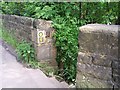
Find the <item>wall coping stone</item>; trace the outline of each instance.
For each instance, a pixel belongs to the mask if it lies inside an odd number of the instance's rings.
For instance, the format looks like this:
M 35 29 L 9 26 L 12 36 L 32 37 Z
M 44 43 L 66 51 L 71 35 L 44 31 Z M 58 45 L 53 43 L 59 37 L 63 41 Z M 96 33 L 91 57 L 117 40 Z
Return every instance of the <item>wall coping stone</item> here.
M 82 33 L 101 33 L 112 34 L 116 36 L 118 35 L 118 30 L 120 27 L 120 25 L 113 25 L 99 24 L 88 24 L 83 26 L 82 26 L 79 28 Z

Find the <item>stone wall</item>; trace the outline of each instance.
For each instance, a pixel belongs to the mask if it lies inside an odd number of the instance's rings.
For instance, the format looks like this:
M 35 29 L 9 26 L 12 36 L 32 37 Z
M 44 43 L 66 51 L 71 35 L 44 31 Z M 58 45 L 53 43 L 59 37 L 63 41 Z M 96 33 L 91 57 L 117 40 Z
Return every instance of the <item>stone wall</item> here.
M 2 19 L 3 25 L 6 29 L 16 37 L 18 41 L 26 40 L 28 42 L 32 43 L 35 48 L 36 52 L 36 55 L 37 59 L 44 62 L 45 61 L 47 61 L 54 65 L 56 64 L 56 59 L 55 61 L 56 55 L 56 49 L 53 44 L 54 40 L 53 40 L 52 36 L 55 30 L 51 27 L 51 21 L 49 21 L 38 19 L 31 18 L 18 16 L 14 15 L 2 15 Z M 40 38 L 38 36 L 41 31 L 44 35 L 42 37 L 44 38 L 40 39 L 43 41 L 39 41 Z
M 120 35 L 118 35 L 118 29 L 119 29 L 117 25 L 111 25 L 93 24 L 90 24 L 80 27 L 79 36 L 79 50 L 78 57 L 77 70 L 77 74 L 76 81 L 77 87 L 82 88 L 120 88 L 120 70 L 119 72 L 120 66 L 120 58 L 119 60 L 120 54 L 119 56 L 120 50 L 118 49 L 119 43 Z M 53 65 L 56 65 L 56 59 L 55 61 L 56 55 L 56 49 L 54 45 L 53 46 L 54 40 L 52 37 L 55 30 L 51 27 L 51 21 L 49 21 L 38 19 L 30 18 L 26 17 L 22 17 L 14 15 L 2 15 L 3 24 L 6 29 L 16 37 L 18 41 L 20 41 L 24 38 L 27 42 L 31 42 L 35 48 L 36 54 L 37 59 L 41 61 L 46 61 Z M 43 39 L 38 36 L 42 31 L 43 35 Z M 41 41 L 42 39 L 42 43 Z
M 77 79 L 76 77 L 77 83 L 77 87 L 82 88 L 117 88 L 119 87 L 120 89 L 120 59 L 118 59 L 118 56 L 120 56 L 118 50 L 118 35 L 120 39 L 120 37 L 118 34 L 118 29 L 119 29 L 117 25 L 112 25 L 94 24 L 90 24 L 80 27 L 79 36 L 79 51 L 78 55 L 77 72 Z

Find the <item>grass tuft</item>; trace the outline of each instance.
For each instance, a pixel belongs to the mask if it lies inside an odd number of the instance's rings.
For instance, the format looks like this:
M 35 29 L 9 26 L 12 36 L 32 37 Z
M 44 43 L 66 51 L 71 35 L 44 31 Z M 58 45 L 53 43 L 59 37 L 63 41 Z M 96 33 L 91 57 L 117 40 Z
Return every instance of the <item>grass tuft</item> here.
M 0 38 L 2 39 L 14 48 L 16 48 L 18 44 L 18 43 L 17 39 L 13 37 L 13 35 L 6 30 L 6 29 L 1 26 L 0 27 Z

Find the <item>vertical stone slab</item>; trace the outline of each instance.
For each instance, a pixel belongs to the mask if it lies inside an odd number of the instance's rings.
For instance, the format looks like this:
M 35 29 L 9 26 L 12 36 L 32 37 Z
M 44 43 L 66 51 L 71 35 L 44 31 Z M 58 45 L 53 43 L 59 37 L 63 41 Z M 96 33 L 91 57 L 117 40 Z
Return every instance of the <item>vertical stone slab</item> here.
M 53 38 L 53 34 L 55 30 L 51 27 L 51 21 L 48 21 L 39 19 L 35 19 L 33 23 L 34 30 L 32 32 L 32 40 L 34 43 L 34 44 L 36 51 L 37 59 L 41 61 L 45 61 L 49 62 L 53 65 L 56 65 L 56 59 L 55 61 L 56 55 L 56 49 L 54 45 L 53 46 L 54 41 Z
M 110 88 L 119 87 L 120 89 L 120 76 L 119 72 L 120 66 L 120 61 L 118 58 L 119 55 L 118 50 L 118 25 L 112 25 L 94 24 L 90 24 L 80 27 L 79 36 L 79 51 L 78 56 L 77 71 L 77 75 L 76 79 L 77 83 L 77 87 L 82 88 Z

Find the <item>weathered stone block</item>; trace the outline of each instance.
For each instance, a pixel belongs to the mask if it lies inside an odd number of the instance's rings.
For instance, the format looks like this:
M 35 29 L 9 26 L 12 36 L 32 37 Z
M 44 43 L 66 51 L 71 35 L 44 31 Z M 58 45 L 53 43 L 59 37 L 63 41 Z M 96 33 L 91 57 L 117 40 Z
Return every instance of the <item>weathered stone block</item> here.
M 98 34 L 99 33 L 95 34 L 97 33 L 93 34 L 95 33 L 84 33 L 84 36 L 82 32 L 80 32 L 79 37 L 79 43 L 80 49 L 78 49 L 82 52 L 86 52 L 99 53 L 103 54 L 112 55 L 116 57 L 117 55 L 118 57 L 118 46 L 117 42 L 118 42 L 116 37 L 116 41 L 112 41 L 112 43 L 108 43 L 111 42 L 108 37 L 108 35 L 104 35 L 104 33 L 102 36 L 102 33 Z M 115 37 L 110 37 L 113 38 Z
M 112 64 L 112 68 L 115 69 L 120 69 L 120 62 L 119 62 L 115 60 L 113 60 Z
M 22 24 L 28 26 L 32 26 L 33 24 L 33 18 L 23 17 L 15 15 L 9 15 L 10 19 L 11 20 L 7 20 L 10 21 L 14 22 L 18 24 Z M 6 15 L 5 14 L 5 16 L 6 16 Z
M 10 21 L 14 22 L 18 24 L 20 24 L 18 22 L 20 18 L 21 17 L 16 15 L 12 15 L 10 16 L 11 20 Z
M 80 31 L 80 34 L 79 34 L 79 50 L 80 50 L 80 52 L 88 52 L 90 50 L 91 52 L 94 52 L 94 49 L 95 49 L 95 43 L 94 43 L 95 41 L 94 41 L 94 35 L 93 34 L 85 33 L 85 34 Z M 94 42 L 93 42 L 94 41 Z
M 31 32 L 32 40 L 36 45 L 37 43 L 37 29 L 33 29 Z
M 33 18 L 23 17 L 17 17 L 19 18 L 17 23 L 19 23 L 26 26 L 33 26 Z
M 28 41 L 26 42 L 31 42 L 32 40 L 31 41 L 32 38 L 30 34 L 21 29 L 16 28 L 16 30 L 12 30 L 15 32 L 15 36 L 21 38 L 20 40 L 23 40 L 21 39 Z
M 56 60 L 56 55 L 57 51 L 55 46 L 53 45 L 51 45 L 51 47 L 50 51 L 52 59 Z
M 116 47 L 118 46 L 117 42 L 118 44 L 118 40 L 117 36 L 118 38 L 117 32 L 118 34 L 118 27 L 115 27 L 114 24 L 112 28 L 112 26 L 104 25 L 85 25 L 87 26 L 82 26 L 80 29 L 79 37 L 79 41 L 80 51 L 83 52 L 87 52 L 98 53 L 105 54 L 109 55 L 110 54 L 112 49 L 111 47 Z M 117 49 L 116 52 L 117 54 Z M 103 28 L 104 27 L 106 28 Z M 113 29 L 115 30 L 112 30 Z
M 21 24 L 17 24 L 16 26 L 16 30 L 17 29 L 21 31 L 24 31 L 29 34 L 31 34 L 31 30 L 33 30 L 33 28 L 31 27 L 26 26 Z
M 113 73 L 113 78 L 114 82 L 120 85 L 120 75 L 114 74 Z
M 51 58 L 50 53 L 50 45 L 42 45 L 38 47 L 37 48 L 37 57 L 40 61 L 40 58 L 42 60 L 46 60 Z
M 85 53 L 79 52 L 78 55 L 78 62 L 89 64 L 93 64 L 92 63 L 96 65 L 102 66 L 111 67 L 112 60 L 115 59 L 111 56 L 104 55 L 93 53 Z
M 20 30 L 23 28 L 19 26 L 21 25 L 14 22 L 10 22 L 10 24 L 14 27 L 10 27 L 15 30 L 16 30 L 16 29 L 20 31 Z
M 113 90 L 118 90 L 120 88 L 120 84 L 116 83 L 115 83 L 113 88 L 115 89 Z
M 87 77 L 80 72 L 77 72 L 77 76 L 76 81 L 77 79 L 76 84 L 77 82 L 77 88 L 112 88 L 113 86 L 111 81 L 102 80 L 90 77 Z
M 113 73 L 113 74 L 117 74 L 120 75 L 120 69 L 116 68 L 117 69 L 112 69 Z
M 95 65 L 91 64 L 88 64 L 78 63 L 77 67 L 78 65 L 78 71 L 85 75 L 85 76 L 99 78 L 97 79 L 110 80 L 112 77 L 112 73 L 111 68 L 100 66 Z
M 10 20 L 10 15 L 4 15 L 6 14 L 2 15 L 2 19 L 6 21 Z
M 95 54 L 90 55 L 92 56 L 92 62 L 93 64 L 107 67 L 111 67 L 112 60 L 115 59 L 111 56 L 107 55 Z
M 80 62 L 81 63 L 92 64 L 92 57 L 90 53 L 85 53 L 79 52 L 78 55 L 78 64 Z
M 119 55 L 118 52 L 118 47 L 112 47 L 110 51 L 110 55 L 113 57 L 117 57 L 117 59 Z
M 33 26 L 36 28 L 42 30 L 40 29 L 49 30 L 50 27 L 51 29 L 51 21 L 48 21 L 40 19 L 35 19 L 33 22 Z

